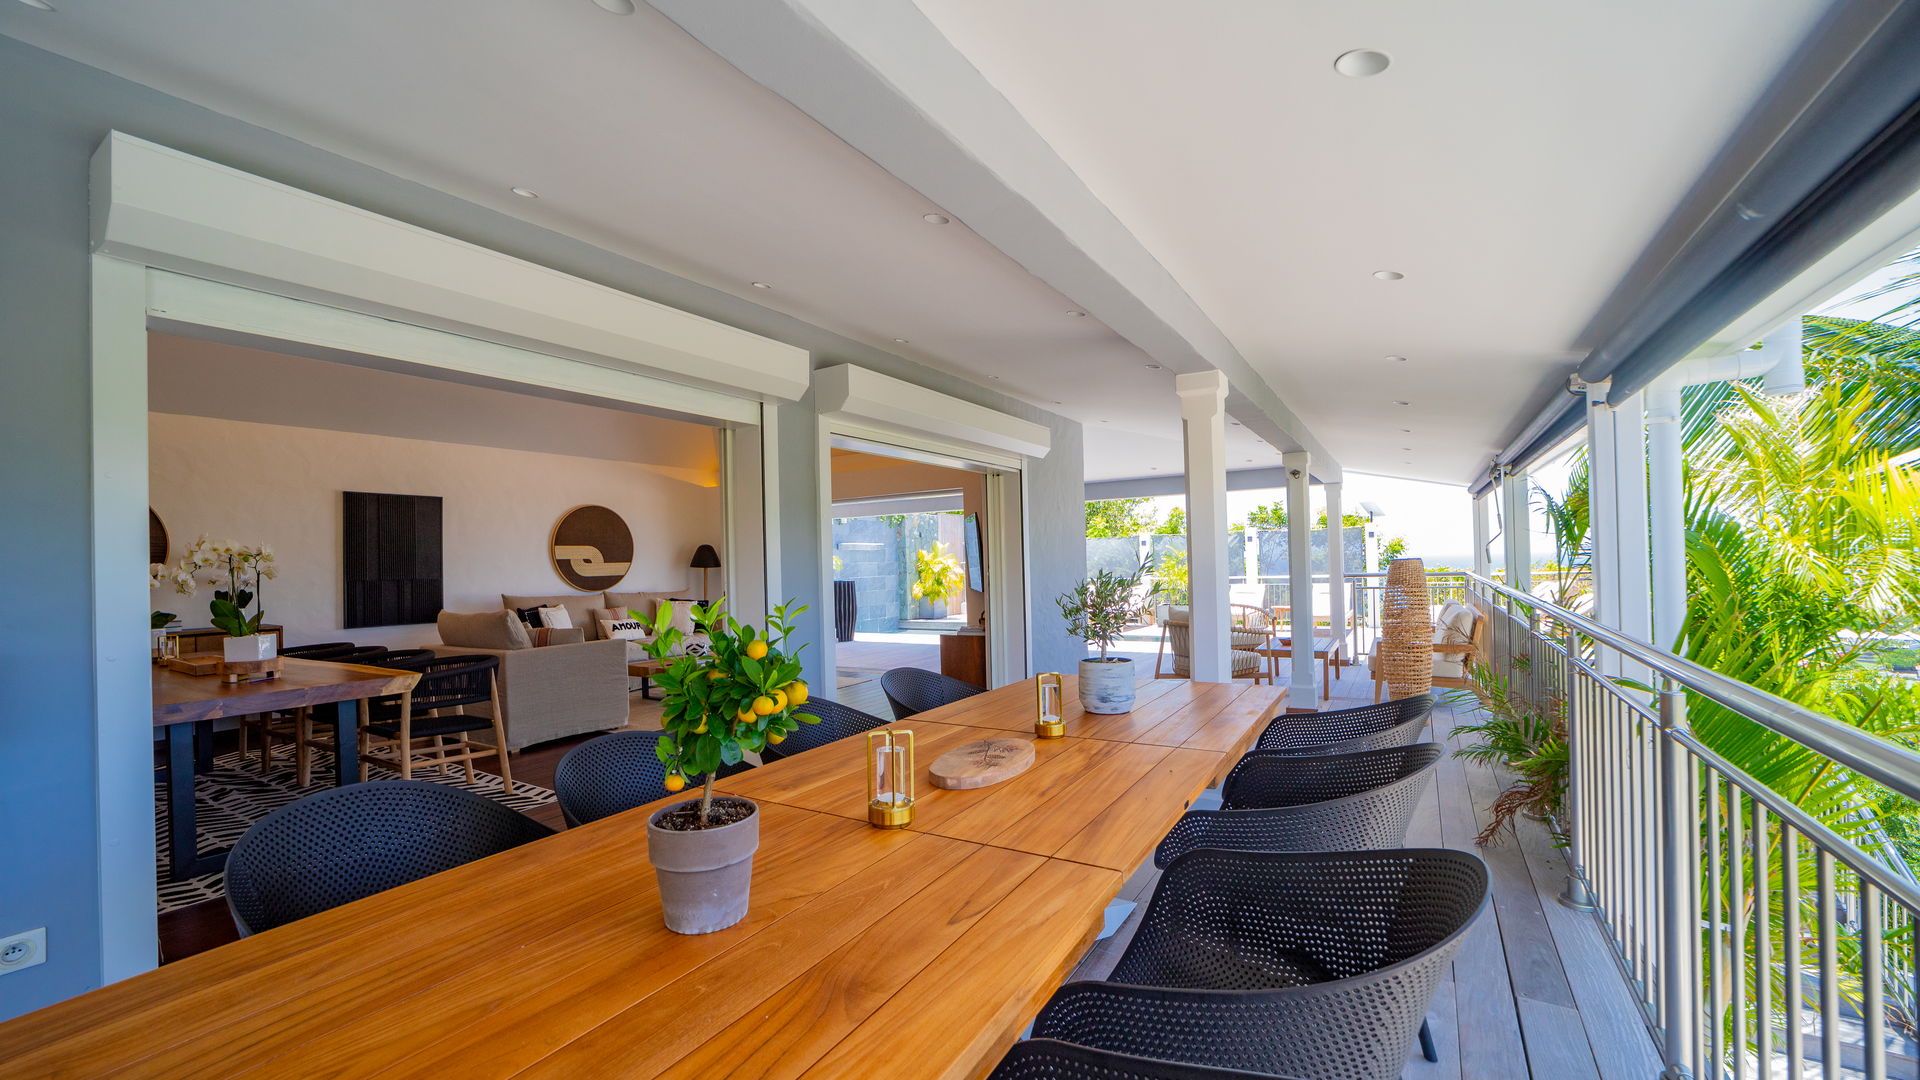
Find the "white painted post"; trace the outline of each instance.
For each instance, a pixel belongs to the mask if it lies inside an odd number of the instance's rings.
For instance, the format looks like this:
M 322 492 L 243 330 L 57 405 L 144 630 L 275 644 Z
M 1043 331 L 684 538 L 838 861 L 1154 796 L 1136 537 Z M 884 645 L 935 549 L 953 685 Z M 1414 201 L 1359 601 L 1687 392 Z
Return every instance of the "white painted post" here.
M 1348 599 L 1347 595 L 1343 516 L 1342 483 L 1334 482 L 1323 485 L 1325 508 L 1328 524 L 1328 569 L 1330 626 L 1333 637 L 1346 643 L 1347 650 L 1351 650 L 1352 644 L 1347 634 Z M 1346 651 L 1346 658 L 1351 659 L 1352 651 Z
M 1655 381 L 1646 392 L 1651 555 L 1652 633 L 1651 643 L 1665 649 L 1675 649 L 1685 620 L 1687 605 L 1685 568 L 1684 507 L 1682 464 L 1681 387 L 1678 379 L 1670 375 Z
M 1501 524 L 1503 548 L 1503 565 L 1507 586 L 1527 593 L 1532 588 L 1531 571 L 1532 567 L 1529 478 L 1525 469 L 1503 470 L 1499 493 L 1501 501 Z
M 1224 405 L 1229 385 L 1223 372 L 1210 370 L 1176 375 L 1175 388 L 1180 400 L 1184 450 L 1190 597 L 1191 678 L 1197 681 L 1227 682 L 1231 680 L 1226 555 L 1227 533 L 1227 507 Z
M 1319 701 L 1313 658 L 1314 622 L 1310 532 L 1313 521 L 1310 510 L 1310 456 L 1305 452 L 1283 453 L 1282 463 L 1288 474 L 1286 507 L 1288 526 L 1290 629 L 1294 644 L 1292 648 L 1289 701 L 1296 706 Z
M 1619 618 L 1618 525 L 1619 491 L 1614 412 L 1606 403 L 1609 382 L 1587 384 L 1590 525 L 1589 529 L 1594 599 L 1592 616 L 1601 624 L 1617 627 Z M 1616 654 L 1602 648 L 1600 653 L 1602 674 L 1616 675 L 1620 672 L 1609 658 Z
M 1619 585 L 1617 590 L 1619 629 L 1638 640 L 1653 640 L 1649 543 L 1649 494 L 1647 476 L 1647 439 L 1644 392 L 1635 394 L 1614 408 L 1615 425 L 1616 487 L 1619 506 L 1615 520 L 1618 531 Z
M 1491 541 L 1491 528 L 1489 518 L 1490 491 L 1471 497 L 1470 508 L 1474 549 L 1473 572 L 1482 577 L 1489 577 L 1492 569 L 1489 548 Z

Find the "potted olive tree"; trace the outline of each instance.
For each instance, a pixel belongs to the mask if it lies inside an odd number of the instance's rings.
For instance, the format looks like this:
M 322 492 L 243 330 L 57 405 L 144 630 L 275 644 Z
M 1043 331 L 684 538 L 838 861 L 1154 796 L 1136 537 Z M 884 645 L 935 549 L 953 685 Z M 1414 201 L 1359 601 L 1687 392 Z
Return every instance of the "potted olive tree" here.
M 657 678 L 663 692 L 663 732 L 655 752 L 667 769 L 665 783 L 670 792 L 683 790 L 694 778 L 703 778 L 702 796 L 653 813 L 648 826 L 649 858 L 655 869 L 667 928 L 685 935 L 719 931 L 742 920 L 748 907 L 753 857 L 759 842 L 758 806 L 747 799 L 715 796 L 715 778 L 721 767 L 740 764 L 746 754 L 780 742 L 801 723 L 818 723 L 815 717 L 791 711 L 808 700 L 798 655 L 783 648 L 805 606 L 782 605 L 770 614 L 764 633 L 723 613 L 724 599 L 691 609 L 694 625 L 711 643 L 707 654 L 682 657 Z
M 1099 571 L 1056 600 L 1070 633 L 1098 647 L 1099 656 L 1082 659 L 1078 666 L 1078 693 L 1084 710 L 1093 714 L 1114 714 L 1130 712 L 1135 698 L 1135 675 L 1131 658 L 1108 656 L 1109 649 L 1129 626 L 1144 621 L 1150 611 L 1156 590 L 1141 588 L 1143 579 L 1152 567 L 1149 559 L 1128 576 L 1107 570 Z

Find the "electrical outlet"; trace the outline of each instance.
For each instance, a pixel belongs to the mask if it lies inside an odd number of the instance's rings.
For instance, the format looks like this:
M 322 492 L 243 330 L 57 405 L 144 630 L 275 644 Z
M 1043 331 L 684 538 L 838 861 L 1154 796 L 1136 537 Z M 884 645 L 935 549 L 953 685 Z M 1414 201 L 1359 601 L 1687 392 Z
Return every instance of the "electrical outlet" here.
M 46 951 L 46 928 L 37 928 L 32 930 L 0 939 L 0 976 L 43 963 Z

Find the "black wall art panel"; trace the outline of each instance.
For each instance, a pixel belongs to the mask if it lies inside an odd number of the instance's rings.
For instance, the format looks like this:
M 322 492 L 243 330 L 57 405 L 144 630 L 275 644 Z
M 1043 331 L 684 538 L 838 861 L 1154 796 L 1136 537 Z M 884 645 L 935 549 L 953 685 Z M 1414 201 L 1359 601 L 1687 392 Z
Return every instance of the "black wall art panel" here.
M 438 497 L 356 492 L 343 492 L 344 627 L 350 628 L 434 623 L 443 605 L 442 499 Z

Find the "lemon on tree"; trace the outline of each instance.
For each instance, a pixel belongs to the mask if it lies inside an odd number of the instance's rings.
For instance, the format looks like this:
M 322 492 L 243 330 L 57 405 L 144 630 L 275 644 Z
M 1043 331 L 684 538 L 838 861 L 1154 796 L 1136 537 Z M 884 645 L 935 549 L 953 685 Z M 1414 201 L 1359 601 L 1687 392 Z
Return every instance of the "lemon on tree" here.
M 806 606 L 782 605 L 771 612 L 763 629 L 741 623 L 724 611 L 725 599 L 709 605 L 693 605 L 692 620 L 697 632 L 706 635 L 710 648 L 704 656 L 682 656 L 656 679 L 662 690 L 662 734 L 656 746 L 656 756 L 667 768 L 666 789 L 676 793 L 697 777 L 704 784 L 700 802 L 700 821 L 709 821 L 716 774 L 721 767 L 740 764 L 747 752 L 757 753 L 782 740 L 802 723 L 819 723 L 818 717 L 792 710 L 805 699 L 798 648 L 789 654 L 784 648 Z

